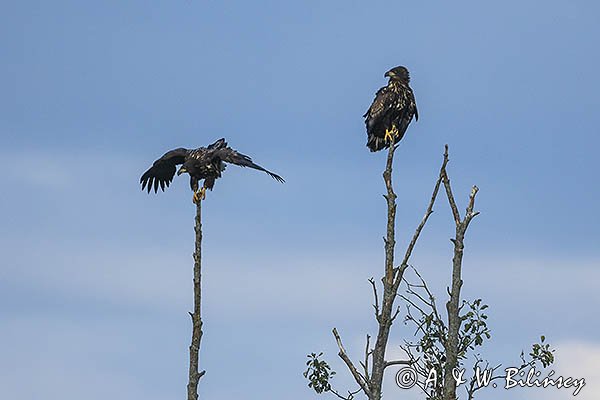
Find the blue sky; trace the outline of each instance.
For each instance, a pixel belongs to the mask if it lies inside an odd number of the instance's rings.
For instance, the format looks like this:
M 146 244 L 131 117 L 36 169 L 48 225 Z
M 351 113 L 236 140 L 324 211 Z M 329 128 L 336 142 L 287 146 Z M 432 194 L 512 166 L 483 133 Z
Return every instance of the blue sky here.
M 558 349 L 559 371 L 589 379 L 578 399 L 600 397 L 599 373 L 587 367 L 600 358 L 599 323 L 594 319 L 600 298 L 600 218 L 597 168 L 598 126 L 600 6 L 594 1 L 445 2 L 224 2 L 188 1 L 16 2 L 4 5 L 0 18 L 0 165 L 4 172 L 0 203 L 0 299 L 4 305 L 0 318 L 0 385 L 9 398 L 34 399 L 44 392 L 48 398 L 119 398 L 172 399 L 184 397 L 190 327 L 193 205 L 187 179 L 176 179 L 167 192 L 149 196 L 139 191 L 138 176 L 169 148 L 203 146 L 223 136 L 235 148 L 287 179 L 284 186 L 255 171 L 230 166 L 204 204 L 205 333 L 200 362 L 208 371 L 199 388 L 208 399 L 314 398 L 301 376 L 305 353 L 324 350 L 338 373 L 339 386 L 351 382 L 335 355 L 331 327 L 338 326 L 352 354 L 360 354 L 365 333 L 374 331 L 367 279 L 382 271 L 385 210 L 381 173 L 386 155 L 368 153 L 362 116 L 391 66 L 408 66 L 420 113 L 397 151 L 395 178 L 398 196 L 398 252 L 402 250 L 423 213 L 437 173 L 445 143 L 450 144 L 450 173 L 462 210 L 471 184 L 480 186 L 477 208 L 481 213 L 468 232 L 464 271 L 466 296 L 483 298 L 489 304 L 493 337 L 485 353 L 508 365 L 543 332 Z M 440 200 L 412 260 L 442 297 L 450 272 L 452 221 L 446 202 Z M 568 399 L 570 392 L 546 389 L 542 391 L 513 391 L 510 398 Z M 389 351 L 411 332 L 398 325 Z M 481 393 L 481 399 L 505 398 L 504 390 Z M 402 395 L 388 385 L 388 397 Z

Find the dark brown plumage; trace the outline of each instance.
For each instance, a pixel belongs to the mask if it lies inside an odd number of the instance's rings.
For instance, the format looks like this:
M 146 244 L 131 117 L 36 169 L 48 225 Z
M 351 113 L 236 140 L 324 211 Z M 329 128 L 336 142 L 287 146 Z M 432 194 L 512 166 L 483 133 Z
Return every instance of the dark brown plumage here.
M 389 81 L 387 85 L 379 89 L 372 104 L 364 115 L 368 139 L 367 146 L 373 152 L 388 148 L 392 142 L 396 144 L 402 139 L 408 126 L 414 117 L 418 121 L 418 113 L 413 92 L 409 85 L 410 78 L 408 70 L 404 67 L 400 66 L 387 71 L 384 76 L 389 77 Z
M 171 150 L 154 162 L 152 167 L 145 172 L 140 179 L 143 191 L 147 187 L 148 194 L 153 188 L 156 193 L 159 187 L 162 191 L 171 184 L 176 172 L 176 166 L 182 164 L 181 168 L 177 171 L 177 175 L 187 172 L 190 176 L 190 187 L 195 192 L 194 201 L 204 198 L 206 189 L 212 190 L 216 179 L 220 178 L 225 168 L 225 162 L 262 171 L 283 184 L 284 179 L 278 175 L 271 172 L 252 162 L 251 158 L 227 146 L 225 139 L 220 139 L 206 147 L 201 147 L 193 150 L 182 148 Z M 199 180 L 205 180 L 199 193 Z

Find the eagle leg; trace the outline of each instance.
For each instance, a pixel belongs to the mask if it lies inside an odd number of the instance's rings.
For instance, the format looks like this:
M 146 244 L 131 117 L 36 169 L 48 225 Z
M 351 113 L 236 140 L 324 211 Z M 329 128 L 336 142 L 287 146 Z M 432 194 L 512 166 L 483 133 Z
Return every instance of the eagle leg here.
M 193 202 L 196 204 L 200 203 L 201 201 L 205 199 L 206 195 L 206 189 L 207 188 L 203 187 L 202 188 L 194 192 L 193 197 Z
M 398 129 L 395 124 L 392 124 L 391 130 L 386 128 L 386 130 L 384 136 L 384 141 L 387 142 L 394 142 L 399 133 Z

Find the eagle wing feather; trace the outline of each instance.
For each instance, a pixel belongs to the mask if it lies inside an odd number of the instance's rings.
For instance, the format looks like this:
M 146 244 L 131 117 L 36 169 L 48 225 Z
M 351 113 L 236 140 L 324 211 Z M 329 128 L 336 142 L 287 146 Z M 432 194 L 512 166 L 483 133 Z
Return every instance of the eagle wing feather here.
M 161 157 L 154 162 L 152 167 L 145 172 L 140 179 L 143 191 L 147 187 L 148 194 L 153 187 L 156 193 L 159 186 L 164 191 L 165 186 L 168 187 L 172 181 L 176 171 L 176 166 L 184 163 L 189 150 L 184 148 L 179 148 L 167 152 Z
M 247 167 L 262 171 L 266 173 L 274 179 L 282 183 L 286 181 L 282 177 L 254 163 L 250 157 L 240 153 L 228 147 L 217 149 L 214 153 L 213 157 L 216 157 L 222 161 L 228 163 L 234 164 L 243 167 Z

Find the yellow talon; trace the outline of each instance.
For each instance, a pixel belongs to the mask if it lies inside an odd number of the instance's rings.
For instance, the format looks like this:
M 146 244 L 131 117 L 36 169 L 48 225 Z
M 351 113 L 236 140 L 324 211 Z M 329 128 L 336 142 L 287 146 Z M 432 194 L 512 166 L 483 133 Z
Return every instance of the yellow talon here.
M 386 128 L 386 130 L 384 136 L 384 141 L 389 142 L 394 142 L 394 138 L 398 135 L 398 130 L 395 124 L 393 124 L 390 130 Z
M 384 136 L 384 140 L 385 142 L 389 142 L 393 141 L 393 138 L 390 131 L 386 128 L 386 130 Z
M 196 204 L 205 199 L 206 195 L 206 189 L 207 188 L 203 187 L 202 188 L 195 192 L 194 193 L 193 198 L 193 202 Z

